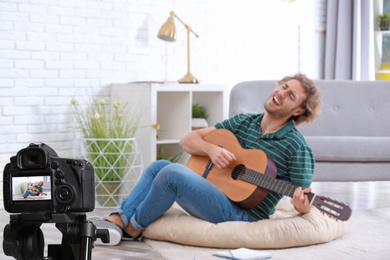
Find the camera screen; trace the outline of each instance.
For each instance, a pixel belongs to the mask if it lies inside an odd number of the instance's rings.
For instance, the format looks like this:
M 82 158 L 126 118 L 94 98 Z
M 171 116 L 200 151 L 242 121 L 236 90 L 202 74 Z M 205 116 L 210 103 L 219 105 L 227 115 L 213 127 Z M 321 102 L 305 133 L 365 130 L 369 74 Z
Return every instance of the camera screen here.
M 12 201 L 16 201 L 51 200 L 51 180 L 50 176 L 25 176 L 21 177 L 19 176 L 17 177 L 12 177 Z

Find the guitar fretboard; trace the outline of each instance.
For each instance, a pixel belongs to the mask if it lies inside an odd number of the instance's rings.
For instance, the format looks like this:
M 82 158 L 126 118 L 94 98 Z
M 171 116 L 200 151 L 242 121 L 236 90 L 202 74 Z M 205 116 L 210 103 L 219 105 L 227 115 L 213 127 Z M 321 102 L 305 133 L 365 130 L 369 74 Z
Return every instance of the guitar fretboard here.
M 281 194 L 291 197 L 293 197 L 295 191 L 297 187 L 288 183 L 285 182 L 258 172 L 254 170 L 246 168 L 244 173 L 240 179 L 242 180 L 253 184 L 264 188 L 270 190 L 274 191 Z M 311 201 L 315 195 L 314 193 L 310 193 L 308 194 L 307 195 L 310 202 L 312 202 Z

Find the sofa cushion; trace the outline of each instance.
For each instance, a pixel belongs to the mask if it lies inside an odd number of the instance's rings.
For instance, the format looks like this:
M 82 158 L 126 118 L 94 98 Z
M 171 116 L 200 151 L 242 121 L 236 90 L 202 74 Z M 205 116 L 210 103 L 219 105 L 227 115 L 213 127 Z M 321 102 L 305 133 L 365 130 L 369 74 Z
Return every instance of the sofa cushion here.
M 271 216 L 271 219 L 254 222 L 226 222 L 217 224 L 213 224 L 196 218 L 189 215 L 182 210 L 177 208 L 172 208 L 156 221 L 150 225 L 144 230 L 143 234 L 146 238 L 169 241 L 188 245 L 197 246 L 219 248 L 238 248 L 242 247 L 259 249 L 262 248 L 283 248 L 316 244 L 330 241 L 342 235 L 346 232 L 349 222 L 337 221 L 323 214 L 314 207 L 309 214 L 299 214 L 294 209 L 288 198 L 280 202 L 276 209 L 276 213 Z
M 313 151 L 316 161 L 352 162 L 390 162 L 390 137 L 367 137 L 345 136 L 306 136 L 305 139 Z

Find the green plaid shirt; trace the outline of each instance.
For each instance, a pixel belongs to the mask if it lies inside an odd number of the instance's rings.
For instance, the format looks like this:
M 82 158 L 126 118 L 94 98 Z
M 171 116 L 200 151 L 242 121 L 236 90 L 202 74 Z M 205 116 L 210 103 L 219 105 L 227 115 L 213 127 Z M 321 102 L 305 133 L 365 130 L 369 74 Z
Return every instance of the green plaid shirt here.
M 235 134 L 245 145 L 247 149 L 259 149 L 265 152 L 271 158 L 272 158 L 277 166 L 277 176 L 276 178 L 296 186 L 307 187 L 311 186 L 315 160 L 312 152 L 301 133 L 296 129 L 294 124 L 291 120 L 284 126 L 276 132 L 262 135 L 262 129 L 260 123 L 264 114 L 240 114 L 215 125 L 217 129 L 225 128 Z M 258 220 L 263 219 L 268 219 L 270 215 L 275 212 L 275 207 L 283 195 L 270 191 L 263 201 L 254 208 L 247 211 L 254 218 Z

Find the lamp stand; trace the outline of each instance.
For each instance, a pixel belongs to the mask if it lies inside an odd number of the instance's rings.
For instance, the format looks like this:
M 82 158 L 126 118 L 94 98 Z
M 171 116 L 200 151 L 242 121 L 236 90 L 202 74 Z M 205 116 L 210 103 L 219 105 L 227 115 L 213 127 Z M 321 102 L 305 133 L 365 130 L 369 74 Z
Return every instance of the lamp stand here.
M 190 72 L 190 35 L 191 29 L 190 27 L 186 25 L 187 31 L 187 54 L 188 70 L 187 74 L 181 79 L 177 81 L 180 83 L 199 83 L 199 80 L 194 77 Z
M 178 80 L 179 83 L 199 83 L 199 80 L 194 77 L 189 71 L 182 79 Z
M 177 19 L 186 27 L 187 31 L 187 48 L 188 70 L 187 74 L 181 79 L 177 81 L 180 83 L 199 83 L 199 80 L 194 77 L 190 72 L 190 35 L 191 31 L 196 37 L 200 37 L 191 29 L 191 27 L 184 23 L 175 13 L 176 12 L 171 11 L 170 14 L 171 15 L 166 22 L 162 25 L 158 34 L 158 38 L 162 40 L 171 42 L 176 40 L 176 29 L 174 25 L 174 17 Z

